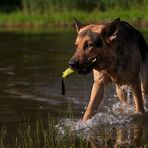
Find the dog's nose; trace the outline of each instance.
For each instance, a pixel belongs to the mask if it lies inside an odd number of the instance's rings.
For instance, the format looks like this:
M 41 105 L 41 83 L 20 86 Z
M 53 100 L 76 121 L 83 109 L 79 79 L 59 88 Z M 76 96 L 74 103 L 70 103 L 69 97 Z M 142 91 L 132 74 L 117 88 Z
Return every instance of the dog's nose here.
M 78 70 L 80 66 L 79 67 L 79 62 L 75 59 L 71 59 L 69 62 L 69 66 L 75 70 Z

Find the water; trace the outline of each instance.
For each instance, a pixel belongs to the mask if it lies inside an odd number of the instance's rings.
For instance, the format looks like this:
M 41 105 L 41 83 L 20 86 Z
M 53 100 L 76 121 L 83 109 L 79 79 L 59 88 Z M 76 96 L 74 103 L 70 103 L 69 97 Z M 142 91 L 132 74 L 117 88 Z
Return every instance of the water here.
M 63 70 L 67 68 L 67 63 L 73 52 L 73 45 L 76 34 L 70 31 L 65 32 L 43 33 L 29 33 L 7 32 L 1 32 L 0 35 L 0 120 L 1 126 L 5 123 L 8 127 L 8 132 L 15 132 L 17 129 L 19 124 L 24 122 L 24 119 L 28 119 L 32 122 L 34 122 L 39 112 L 43 121 L 47 119 L 48 114 L 54 115 L 55 118 L 58 118 L 58 124 L 54 126 L 59 130 L 60 138 L 68 134 L 66 132 L 68 128 L 69 133 L 73 134 L 77 137 L 81 137 L 90 143 L 91 147 L 107 146 L 112 145 L 115 147 L 118 145 L 131 145 L 134 147 L 138 147 L 146 145 L 148 146 L 148 117 L 146 116 L 141 118 L 132 116 L 133 110 L 134 109 L 132 103 L 129 109 L 125 108 L 121 111 L 121 105 L 114 94 L 114 87 L 111 85 L 106 93 L 106 99 L 103 106 L 93 118 L 84 123 L 80 121 L 87 105 L 92 84 L 92 73 L 84 77 L 76 75 L 72 76 L 66 80 L 66 95 L 64 98 L 61 94 L 61 74 Z M 65 118 L 69 104 L 71 106 L 73 113 L 73 119 Z M 8 135 L 8 139 L 11 139 L 12 135 Z M 148 38 L 148 34 L 144 35 Z M 59 111 L 60 113 L 60 119 L 59 116 Z

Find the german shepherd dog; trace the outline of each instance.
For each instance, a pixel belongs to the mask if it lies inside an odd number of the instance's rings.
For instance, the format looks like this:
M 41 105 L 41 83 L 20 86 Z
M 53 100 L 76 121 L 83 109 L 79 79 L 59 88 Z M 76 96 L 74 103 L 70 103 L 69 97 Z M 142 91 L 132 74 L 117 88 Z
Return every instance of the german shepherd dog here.
M 121 18 L 117 18 L 109 23 L 95 24 L 91 24 L 86 26 L 82 25 L 79 21 L 75 19 L 74 21 L 77 32 L 77 37 L 75 42 L 75 46 L 76 50 L 69 62 L 70 67 L 77 71 L 79 74 L 83 74 L 85 75 L 92 71 L 93 71 L 94 81 L 90 98 L 90 100 L 84 115 L 82 121 L 85 121 L 89 119 L 93 116 L 101 102 L 103 98 L 104 92 L 104 87 L 109 83 L 113 82 L 115 83 L 117 95 L 119 99 L 123 104 L 127 104 L 126 93 L 122 86 L 126 86 L 130 87 L 133 96 L 135 107 L 135 112 L 140 114 L 145 112 L 143 100 L 143 96 L 147 96 L 148 92 L 148 47 L 146 42 L 142 34 L 136 29 L 128 23 L 119 19 Z M 91 64 L 89 62 L 94 59 L 96 59 L 95 63 Z

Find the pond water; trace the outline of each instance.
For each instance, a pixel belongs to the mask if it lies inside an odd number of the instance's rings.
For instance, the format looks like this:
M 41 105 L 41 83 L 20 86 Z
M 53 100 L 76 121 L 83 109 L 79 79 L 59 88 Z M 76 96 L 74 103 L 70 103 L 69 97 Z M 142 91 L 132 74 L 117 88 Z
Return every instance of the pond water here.
M 65 32 L 61 31 L 62 32 L 36 33 L 3 32 L 0 33 L 0 119 L 1 127 L 4 123 L 8 127 L 8 131 L 15 132 L 17 129 L 19 124 L 24 122 L 24 118 L 34 122 L 39 111 L 43 121 L 47 119 L 48 114 L 54 115 L 59 121 L 56 127 L 59 131 L 59 134 L 64 135 L 67 128 L 70 130 L 75 132 L 76 136 L 80 136 L 87 140 L 90 143 L 91 147 L 98 147 L 102 145 L 109 147 L 109 145 L 116 147 L 119 145 L 130 145 L 133 147 L 138 147 L 142 146 L 148 147 L 148 116 L 140 117 L 140 121 L 131 116 L 133 109 L 132 101 L 130 109 L 124 109 L 125 111 L 121 112 L 120 109 L 121 105 L 118 101 L 114 92 L 114 87 L 109 85 L 106 95 L 106 99 L 101 109 L 99 109 L 95 116 L 85 124 L 80 121 L 82 117 L 89 99 L 92 83 L 92 74 L 85 76 L 74 75 L 66 80 L 66 96 L 61 96 L 61 75 L 63 70 L 67 68 L 67 64 L 69 59 L 73 53 L 73 45 L 76 34 L 70 30 Z M 109 144 L 108 143 L 102 144 L 103 140 L 100 135 L 100 132 L 106 134 L 106 136 L 110 133 L 113 137 Z M 69 104 L 70 104 L 73 114 L 73 120 L 65 118 Z M 145 33 L 145 36 L 148 40 L 148 33 Z M 12 135 L 10 134 L 7 139 L 11 139 Z M 100 131 L 100 126 L 106 127 L 101 129 Z M 145 106 L 147 110 L 147 106 L 145 102 Z M 60 111 L 60 117 L 58 116 Z

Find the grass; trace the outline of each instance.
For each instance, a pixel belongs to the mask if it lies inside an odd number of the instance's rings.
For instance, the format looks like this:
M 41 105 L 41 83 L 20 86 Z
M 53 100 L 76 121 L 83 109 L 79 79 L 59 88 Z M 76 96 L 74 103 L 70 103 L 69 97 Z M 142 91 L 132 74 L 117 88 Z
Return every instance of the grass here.
M 73 22 L 73 17 L 75 17 L 87 24 L 87 23 L 104 22 L 109 21 L 117 17 L 119 17 L 123 20 L 126 20 L 132 23 L 139 25 L 139 27 L 145 28 L 147 27 L 148 19 L 148 9 L 126 10 L 125 11 L 116 9 L 118 10 L 112 10 L 106 11 L 104 12 L 95 10 L 95 11 L 90 12 L 77 10 L 73 10 L 69 12 L 68 10 L 58 11 L 53 12 L 51 11 L 47 13 L 42 15 L 40 14 L 25 14 L 20 11 L 7 14 L 1 13 L 0 16 L 0 25 L 1 29 L 21 29 L 28 28 L 32 29 L 45 28 L 51 30 L 54 28 L 67 28 L 72 26 Z
M 76 137 L 68 132 L 67 133 L 64 137 L 61 137 L 61 135 L 59 135 L 58 129 L 54 126 L 57 125 L 58 121 L 53 115 L 48 115 L 47 120 L 42 120 L 40 113 L 39 112 L 36 119 L 33 123 L 28 120 L 24 120 L 24 122 L 19 124 L 16 133 L 12 133 L 7 130 L 7 126 L 3 125 L 0 132 L 0 148 L 7 148 L 11 147 L 20 148 L 68 148 L 66 147 L 73 148 L 78 148 L 76 147 L 83 148 L 88 148 L 88 143 L 87 143 L 81 138 L 76 139 Z M 73 117 L 72 109 L 70 103 L 67 108 L 67 113 L 65 114 L 65 118 L 67 118 L 72 119 Z M 13 138 L 11 139 L 8 138 L 12 137 L 8 134 L 13 134 Z M 59 117 L 60 115 L 60 110 L 59 112 Z
M 118 147 L 132 147 L 130 144 L 126 143 L 120 145 L 115 141 L 119 139 L 125 134 L 124 132 L 130 131 L 134 133 L 134 129 L 133 131 L 126 129 L 124 124 L 123 125 L 115 130 L 118 130 L 123 126 L 125 129 L 121 132 L 123 132 L 123 134 L 116 135 L 115 131 L 112 126 L 108 125 L 109 126 L 98 125 L 98 128 L 95 128 L 90 132 L 95 133 L 95 137 L 91 136 L 86 137 L 86 140 L 81 137 L 80 135 L 77 137 L 74 132 L 69 132 L 71 131 L 66 128 L 64 128 L 65 134 L 63 135 L 59 134 L 59 132 L 55 126 L 56 125 L 58 124 L 58 119 L 56 118 L 52 115 L 48 115 L 47 120 L 42 120 L 40 113 L 38 113 L 38 115 L 36 119 L 36 121 L 32 122 L 28 120 L 26 120 L 18 126 L 16 133 L 9 132 L 9 128 L 5 125 L 2 126 L 0 133 L 0 148 L 7 148 L 11 147 L 18 148 L 87 148 L 95 146 L 100 147 L 112 147 L 116 145 Z M 135 125 L 136 132 L 134 136 L 138 136 L 140 138 L 136 140 L 138 140 L 141 138 L 138 131 L 142 130 L 141 128 L 142 120 L 138 119 L 132 127 Z M 73 119 L 73 113 L 70 101 L 69 104 L 67 108 L 67 113 L 65 114 L 65 118 L 72 119 Z M 13 139 L 8 139 L 12 136 L 9 135 L 12 135 Z M 59 110 L 59 117 L 60 115 L 61 114 Z M 125 140 L 123 137 L 123 141 Z M 143 145 L 143 143 L 140 144 Z M 130 133 L 129 134 L 131 137 Z
M 11 147 L 18 148 L 89 148 L 90 146 L 91 138 L 90 141 L 87 141 L 80 136 L 78 138 L 72 131 L 72 133 L 67 129 L 65 127 L 65 132 L 64 136 L 61 136 L 55 126 L 58 123 L 54 117 L 50 116 L 48 116 L 47 122 L 43 121 L 40 116 L 33 125 L 30 121 L 24 121 L 25 124 L 20 124 L 16 133 L 17 134 L 10 133 L 11 134 L 13 134 L 13 142 L 12 139 L 9 139 L 9 133 L 8 134 L 6 126 L 3 126 L 1 131 L 0 144 L 0 148 L 7 148 Z M 108 132 L 107 134 L 106 131 L 102 129 L 101 134 L 102 139 L 104 139 L 103 143 L 104 145 L 108 144 L 109 141 L 110 142 L 111 136 Z
M 16 137 L 16 147 L 26 148 L 30 148 L 47 147 L 57 147 L 59 142 L 56 142 L 55 137 L 57 132 L 54 126 L 55 126 L 55 120 L 50 117 L 48 119 L 46 127 L 45 126 L 43 123 L 43 122 L 39 117 L 39 120 L 37 120 L 34 126 L 30 126 L 32 125 L 28 122 L 26 122 L 26 124 L 24 128 L 25 129 L 21 128 L 18 131 L 18 137 Z
M 5 148 L 5 144 L 4 141 L 7 133 L 7 129 L 5 125 L 3 125 L 1 130 L 0 137 L 0 148 Z

